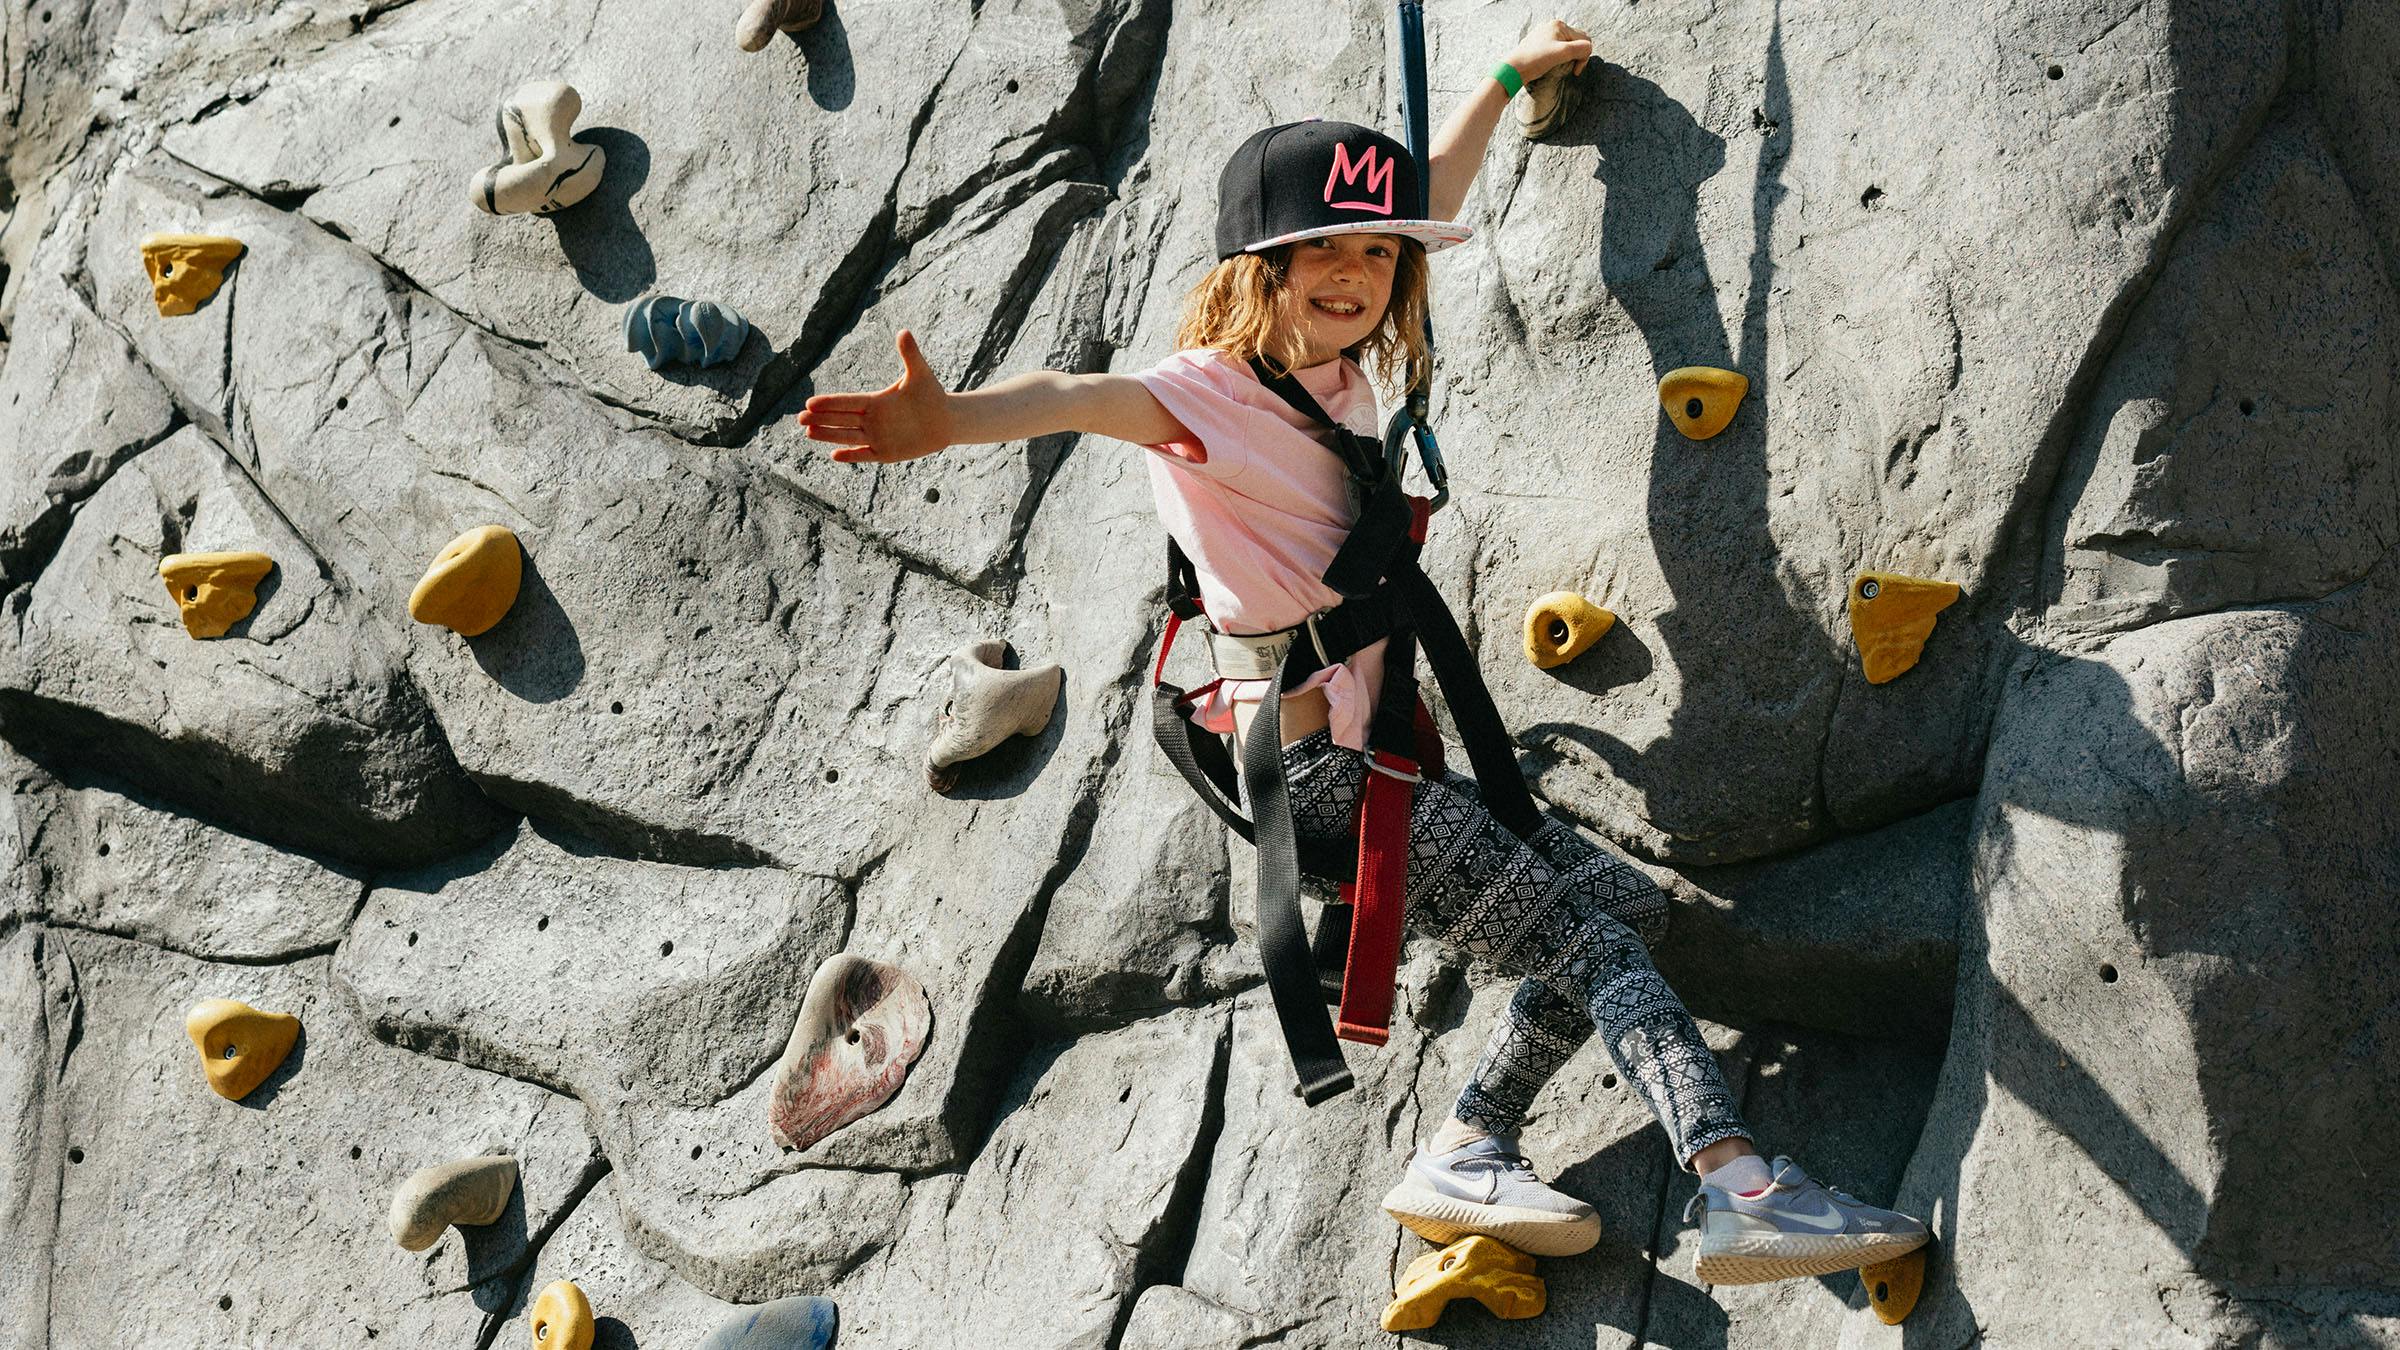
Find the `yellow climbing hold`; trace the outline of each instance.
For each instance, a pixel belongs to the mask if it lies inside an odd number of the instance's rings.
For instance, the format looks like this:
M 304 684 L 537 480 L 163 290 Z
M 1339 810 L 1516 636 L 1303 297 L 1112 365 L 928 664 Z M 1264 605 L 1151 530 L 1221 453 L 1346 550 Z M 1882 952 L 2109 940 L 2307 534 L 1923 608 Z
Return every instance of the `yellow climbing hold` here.
M 192 314 L 219 290 L 225 278 L 225 270 L 245 249 L 240 240 L 224 236 L 161 233 L 148 236 L 139 245 L 145 268 L 153 286 L 155 304 L 162 317 Z
M 594 1316 L 587 1298 L 578 1286 L 570 1281 L 560 1280 L 550 1284 L 542 1290 L 533 1307 L 531 1325 L 535 1350 L 591 1350 L 596 1331 Z
M 1685 367 L 1668 372 L 1659 383 L 1660 402 L 1681 433 L 1694 440 L 1704 440 L 1719 434 L 1731 422 L 1748 388 L 1748 378 L 1737 372 L 1707 367 Z
M 1869 684 L 1884 684 L 1914 667 L 1935 625 L 1935 616 L 1959 599 L 1962 590 L 1956 584 L 1880 572 L 1860 573 L 1850 588 L 1848 611 L 1854 638 Z
M 1907 1318 L 1915 1306 L 1922 1291 L 1929 1248 L 1922 1246 L 1893 1260 L 1862 1268 L 1859 1273 L 1871 1306 L 1880 1320 L 1887 1325 L 1898 1325 Z
M 1528 659 L 1538 668 L 1549 669 L 1576 659 L 1601 638 L 1614 624 L 1616 616 L 1574 592 L 1561 591 L 1546 594 L 1535 600 L 1526 614 L 1523 645 Z
M 517 599 L 522 579 L 522 549 L 516 536 L 504 526 L 486 525 L 468 531 L 448 543 L 413 590 L 409 600 L 409 613 L 416 622 L 446 626 L 466 638 L 482 634 L 498 623 Z
M 1430 1329 L 1453 1298 L 1474 1298 L 1500 1319 L 1523 1319 L 1538 1315 L 1546 1307 L 1546 1286 L 1533 1272 L 1533 1258 L 1489 1236 L 1471 1236 L 1412 1261 L 1398 1282 L 1397 1297 L 1384 1309 L 1380 1326 L 1388 1332 Z
M 266 1080 L 280 1066 L 296 1043 L 301 1027 L 299 1019 L 289 1014 L 265 1012 L 233 999 L 211 999 L 194 1006 L 187 1015 L 185 1029 L 202 1056 L 203 1066 L 210 1088 L 229 1100 L 241 1100 Z
M 247 551 L 171 554 L 159 564 L 159 573 L 179 610 L 188 634 L 197 640 L 217 637 L 251 614 L 257 602 L 255 588 L 273 567 L 273 560 L 264 553 Z

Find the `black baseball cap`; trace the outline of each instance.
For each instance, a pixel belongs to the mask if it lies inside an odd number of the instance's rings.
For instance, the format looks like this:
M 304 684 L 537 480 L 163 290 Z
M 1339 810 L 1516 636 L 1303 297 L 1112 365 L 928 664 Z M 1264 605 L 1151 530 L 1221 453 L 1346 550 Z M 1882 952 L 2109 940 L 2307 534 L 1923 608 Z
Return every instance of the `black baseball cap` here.
M 1219 260 L 1301 240 L 1340 234 L 1383 233 L 1417 239 L 1430 253 L 1466 241 L 1473 230 L 1454 222 L 1420 219 L 1419 169 L 1414 157 L 1398 141 L 1368 128 L 1345 122 L 1314 119 L 1271 127 L 1250 137 L 1235 152 L 1221 176 L 1217 242 Z

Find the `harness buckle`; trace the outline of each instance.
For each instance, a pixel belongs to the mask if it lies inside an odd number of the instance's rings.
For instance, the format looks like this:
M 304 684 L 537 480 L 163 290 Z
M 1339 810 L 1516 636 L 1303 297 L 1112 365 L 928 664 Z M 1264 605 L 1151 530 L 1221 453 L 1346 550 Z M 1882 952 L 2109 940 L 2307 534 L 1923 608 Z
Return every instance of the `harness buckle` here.
M 1319 620 L 1332 613 L 1332 609 L 1328 608 L 1309 615 L 1302 623 L 1318 660 L 1320 669 L 1334 664 L 1325 646 L 1318 628 Z
M 1416 762 L 1387 751 L 1373 751 L 1366 758 L 1367 767 L 1373 771 L 1403 782 L 1414 784 L 1423 782 L 1423 776 Z

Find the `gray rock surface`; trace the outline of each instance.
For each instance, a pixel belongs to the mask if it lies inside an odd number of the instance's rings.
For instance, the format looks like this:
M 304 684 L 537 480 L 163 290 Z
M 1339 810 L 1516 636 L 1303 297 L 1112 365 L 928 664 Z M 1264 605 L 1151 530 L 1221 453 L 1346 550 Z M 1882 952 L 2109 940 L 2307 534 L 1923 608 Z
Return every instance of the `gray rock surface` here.
M 1251 949 L 1252 859 L 1191 802 L 1146 736 L 1159 540 L 1140 449 L 1068 434 L 875 469 L 833 464 L 788 417 L 810 393 L 886 383 L 902 328 L 953 385 L 1039 368 L 1135 371 L 1169 351 L 1185 291 L 1211 261 L 1218 169 L 1257 126 L 1319 113 L 1393 125 L 1389 3 L 1236 0 L 835 4 L 811 31 L 741 54 L 723 13 L 608 0 L 0 0 L 0 1243 L 0 1346 L 507 1343 L 548 1279 L 585 1287 L 608 1347 L 692 1344 L 736 1305 L 817 1293 L 842 1303 L 844 1347 L 1386 1347 L 1375 1316 L 1416 1244 L 1375 1203 L 1470 1068 L 1510 989 L 1423 940 L 1410 949 L 1392 1045 L 1353 1055 L 1361 1089 L 1312 1112 L 1293 1099 Z M 1440 1343 L 1575 1346 L 2400 1344 L 2399 1276 L 2372 1130 L 2396 1073 L 2389 904 L 2400 846 L 2394 378 L 2400 363 L 2400 4 L 1935 0 L 1916 5 L 1564 4 L 1598 49 L 1575 113 L 1539 146 L 1502 124 L 1465 213 L 1479 237 L 1436 260 L 1437 420 L 1459 493 L 1428 547 L 1544 798 L 1636 856 L 1677 901 L 1658 959 L 1702 1016 L 1768 1149 L 1932 1218 L 1944 1242 L 1917 1318 L 1885 1329 L 1845 1278 L 1727 1291 L 1692 1285 L 1683 1177 L 1615 1065 L 1588 1049 L 1541 1096 L 1524 1147 L 1604 1215 L 1598 1250 L 1543 1266 L 1552 1307 L 1529 1324 L 1453 1314 Z M 771 1143 L 766 1081 L 815 964 L 837 950 L 898 962 L 929 989 L 933 1036 L 897 1098 L 800 1155 Z M 548 219 L 484 217 L 461 200 L 506 91 L 537 77 L 574 83 L 609 170 L 592 198 Z M 946 652 L 988 635 L 1066 673 L 1054 720 L 925 792 Z M 390 1189 L 419 1167 L 490 1150 L 517 1153 L 525 1179 L 501 1224 L 406 1257 L 382 1230 Z M 408 591 L 447 539 L 497 522 L 525 543 L 520 602 L 476 639 L 408 621 Z M 1843 614 L 1847 579 L 1873 568 L 1961 584 L 1916 670 L 1867 686 Z M 301 1013 L 290 1065 L 243 1104 L 207 1094 L 179 1019 L 217 994 Z M 277 558 L 255 616 L 217 641 L 186 638 L 154 569 L 163 551 L 255 547 Z M 757 325 L 736 361 L 654 373 L 621 343 L 621 309 L 644 292 L 710 296 Z M 1437 111 L 1477 84 L 1539 7 L 1434 2 L 1427 28 Z M 196 314 L 160 318 L 134 244 L 161 229 L 234 234 L 249 251 Z M 1518 649 L 1524 606 L 1558 588 L 1584 592 L 1621 621 L 1578 662 L 1539 672 Z M 1688 442 L 1659 413 L 1656 378 L 1684 364 L 1740 369 L 1752 391 L 1724 435 Z

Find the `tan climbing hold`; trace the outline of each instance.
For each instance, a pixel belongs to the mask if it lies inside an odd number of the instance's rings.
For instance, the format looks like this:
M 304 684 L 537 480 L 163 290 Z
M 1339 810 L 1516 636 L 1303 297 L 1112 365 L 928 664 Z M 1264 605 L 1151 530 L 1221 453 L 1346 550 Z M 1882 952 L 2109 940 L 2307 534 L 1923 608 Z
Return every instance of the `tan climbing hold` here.
M 606 154 L 599 146 L 574 140 L 571 128 L 583 109 L 579 93 L 572 87 L 557 80 L 536 80 L 520 86 L 499 106 L 497 126 L 505 158 L 480 171 L 471 184 L 472 203 L 486 213 L 547 215 L 581 201 L 597 187 L 605 170 Z
M 1521 132 L 1526 139 L 1538 141 L 1547 138 L 1563 127 L 1575 108 L 1580 80 L 1588 61 L 1558 65 L 1525 85 L 1521 97 L 1513 101 Z
M 522 578 L 522 550 L 516 535 L 504 526 L 488 525 L 466 531 L 445 545 L 409 597 L 409 614 L 418 623 L 445 626 L 467 638 L 487 632 L 504 617 L 518 596 Z
M 273 567 L 273 560 L 264 553 L 245 551 L 171 554 L 159 564 L 159 573 L 178 608 L 188 634 L 195 639 L 216 638 L 250 615 L 257 604 L 255 589 Z
M 161 233 L 148 236 L 138 245 L 153 288 L 155 305 L 162 317 L 192 314 L 221 288 L 227 267 L 245 250 L 241 240 L 223 236 Z
M 210 1088 L 229 1100 L 241 1100 L 266 1080 L 281 1065 L 297 1041 L 301 1027 L 299 1019 L 289 1014 L 265 1012 L 233 999 L 212 999 L 198 1004 L 187 1014 L 185 1029 L 202 1056 L 203 1066 Z
M 1658 384 L 1661 404 L 1681 433 L 1693 440 L 1704 440 L 1719 434 L 1732 421 L 1748 388 L 1748 379 L 1738 372 L 1706 367 L 1685 367 L 1668 372 Z
M 1534 1272 L 1534 1258 L 1493 1238 L 1477 1234 L 1413 1260 L 1399 1280 L 1395 1298 L 1382 1313 L 1381 1326 L 1387 1333 L 1432 1328 L 1452 1299 L 1473 1298 L 1496 1317 L 1510 1321 L 1539 1315 L 1546 1306 L 1546 1285 Z
M 543 1288 L 533 1306 L 530 1322 L 535 1350 L 590 1350 L 596 1333 L 595 1320 L 588 1300 L 581 1289 L 571 1281 L 559 1280 Z
M 499 1220 L 518 1181 L 518 1161 L 511 1155 L 488 1155 L 431 1166 L 412 1174 L 394 1193 L 389 1214 L 389 1227 L 397 1243 L 408 1251 L 421 1251 L 433 1245 L 449 1225 L 482 1226 Z
M 1862 1268 L 1859 1274 L 1871 1306 L 1878 1318 L 1887 1325 L 1900 1325 L 1913 1310 L 1922 1292 L 1929 1247 L 1920 1247 L 1893 1260 Z
M 763 50 L 777 32 L 801 32 L 815 25 L 822 16 L 823 0 L 751 0 L 736 22 L 736 43 L 745 53 Z
M 1959 599 L 1962 590 L 1956 584 L 1881 572 L 1860 573 L 1850 588 L 1848 611 L 1854 639 L 1869 684 L 1885 684 L 1917 664 L 1924 646 L 1934 629 L 1936 615 Z
M 1054 663 L 1027 670 L 1013 669 L 1018 655 L 1009 643 L 994 639 L 967 644 L 946 659 L 953 690 L 943 711 L 927 763 L 928 784 L 937 792 L 947 792 L 956 782 L 958 766 L 997 747 L 1011 736 L 1038 736 L 1048 727 L 1063 679 L 1062 669 Z
M 1548 669 L 1570 662 L 1588 650 L 1613 626 L 1616 616 L 1576 593 L 1563 591 L 1541 595 L 1528 610 L 1525 621 L 1524 646 L 1528 660 L 1538 668 Z

